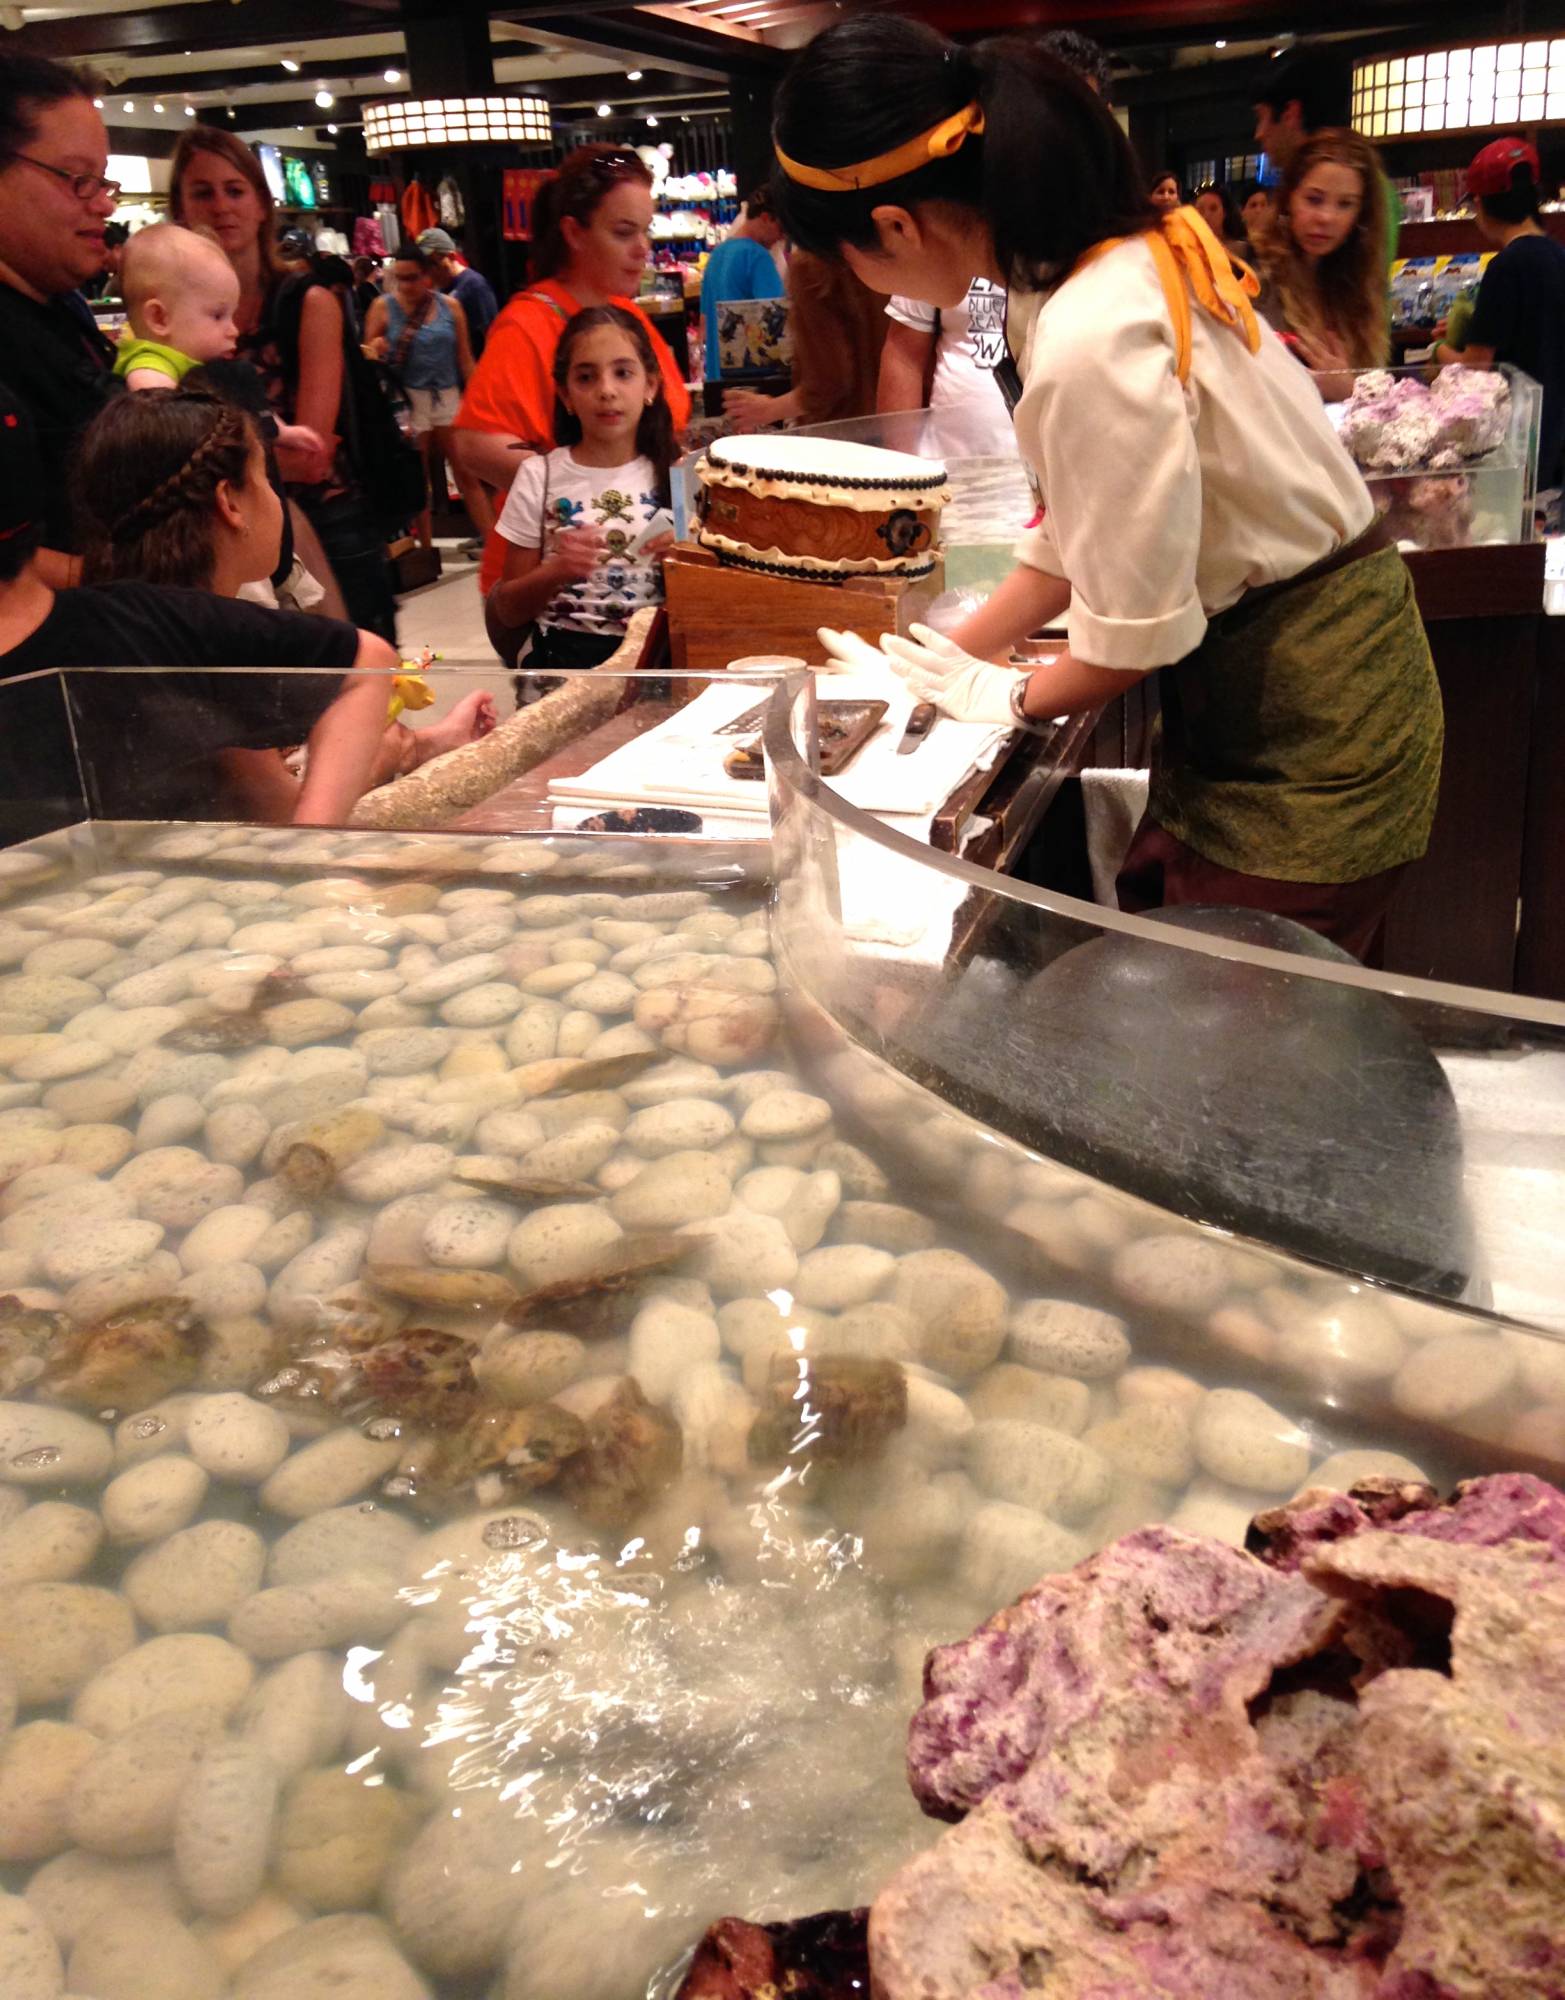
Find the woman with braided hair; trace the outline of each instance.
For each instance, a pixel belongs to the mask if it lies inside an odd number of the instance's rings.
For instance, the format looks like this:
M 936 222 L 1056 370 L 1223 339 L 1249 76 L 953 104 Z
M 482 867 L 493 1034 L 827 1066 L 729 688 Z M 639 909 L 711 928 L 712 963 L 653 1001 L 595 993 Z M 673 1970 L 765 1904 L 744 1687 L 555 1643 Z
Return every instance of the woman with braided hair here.
M 55 669 L 113 666 L 258 668 L 255 674 L 106 675 L 75 684 L 72 720 L 81 757 L 97 788 L 92 809 L 122 817 L 241 816 L 279 822 L 339 823 L 370 785 L 492 727 L 492 703 L 482 694 L 417 735 L 387 721 L 396 656 L 384 639 L 342 622 L 233 601 L 239 587 L 276 567 L 283 509 L 268 480 L 260 435 L 247 412 L 196 390 L 117 398 L 86 431 L 77 468 L 77 501 L 89 554 L 85 586 L 56 593 L 41 577 L 34 559 L 42 526 L 30 511 L 39 486 L 31 427 L 25 415 L 0 392 L 0 679 Z M 282 749 L 307 740 L 308 760 L 302 785 L 283 764 Z M 44 744 L 39 766 L 58 775 L 70 766 L 60 746 Z

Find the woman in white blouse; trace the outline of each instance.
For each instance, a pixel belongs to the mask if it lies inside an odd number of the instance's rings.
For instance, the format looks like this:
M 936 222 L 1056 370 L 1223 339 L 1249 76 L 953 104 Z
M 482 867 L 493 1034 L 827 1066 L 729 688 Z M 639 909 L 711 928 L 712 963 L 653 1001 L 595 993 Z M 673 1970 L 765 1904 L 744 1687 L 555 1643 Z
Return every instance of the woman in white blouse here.
M 1019 724 L 1101 704 L 1146 675 L 1160 671 L 1163 724 L 1149 807 L 1119 881 L 1122 908 L 1193 902 L 1240 904 L 1290 915 L 1366 958 L 1374 953 L 1397 874 L 1426 849 L 1438 789 L 1442 732 L 1439 692 L 1405 564 L 1380 533 L 1368 490 L 1334 435 L 1310 379 L 1251 310 L 1251 291 L 1193 209 L 1157 216 L 1120 128 L 1091 90 L 1020 36 L 960 49 L 924 26 L 880 13 L 840 23 L 802 52 L 778 96 L 779 193 L 791 236 L 814 251 L 841 257 L 875 290 L 956 305 L 979 276 L 1010 291 L 1008 376 L 1018 448 L 1034 480 L 1040 513 L 1017 547 L 1018 567 L 952 642 L 926 632 L 882 645 L 919 695 L 957 716 Z M 990 661 L 1063 613 L 1070 643 L 1054 660 L 1025 675 Z M 827 638 L 833 653 L 854 660 L 853 642 Z

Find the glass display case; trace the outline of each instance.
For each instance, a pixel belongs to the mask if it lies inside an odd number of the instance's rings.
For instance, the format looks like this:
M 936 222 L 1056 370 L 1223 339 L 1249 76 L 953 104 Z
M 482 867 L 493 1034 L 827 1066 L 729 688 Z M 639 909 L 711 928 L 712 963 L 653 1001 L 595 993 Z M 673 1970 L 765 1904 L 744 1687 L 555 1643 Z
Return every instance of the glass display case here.
M 461 784 L 386 825 L 298 828 L 225 819 L 187 756 L 170 819 L 169 747 L 132 728 L 149 676 L 38 676 L 0 689 L 0 1127 L 0 1657 L 20 1695 L 0 1779 L 0 1882 L 84 1994 L 116 1963 L 172 1967 L 166 1992 L 282 2000 L 315 1985 L 435 2000 L 614 2000 L 672 1992 L 702 1928 L 732 1910 L 761 1920 L 861 1902 L 934 1836 L 901 1779 L 925 1650 L 1138 1525 L 1161 1520 L 1237 1542 L 1258 1505 L 1377 1469 L 1449 1480 L 1499 1464 L 1565 1473 L 1565 1010 L 1398 981 L 1203 930 L 1178 931 L 1047 898 L 905 841 L 840 803 L 813 767 L 812 681 L 766 688 L 772 839 L 591 831 L 555 821 L 548 777 L 680 705 L 666 677 L 567 676 L 551 749 L 473 804 Z M 166 676 L 159 713 L 210 712 L 212 676 Z M 280 675 L 246 709 L 280 724 L 300 710 Z
M 1491 370 L 1407 368 L 1357 371 L 1354 397 L 1327 406 L 1404 552 L 1515 544 L 1534 540 L 1542 387 L 1518 368 L 1503 364 Z M 1498 378 L 1508 393 L 1495 426 L 1502 433 L 1490 444 L 1481 418 L 1475 427 L 1471 412 L 1442 416 L 1441 389 L 1476 378 L 1480 387 Z M 1365 423 L 1359 405 L 1368 400 L 1372 409 Z

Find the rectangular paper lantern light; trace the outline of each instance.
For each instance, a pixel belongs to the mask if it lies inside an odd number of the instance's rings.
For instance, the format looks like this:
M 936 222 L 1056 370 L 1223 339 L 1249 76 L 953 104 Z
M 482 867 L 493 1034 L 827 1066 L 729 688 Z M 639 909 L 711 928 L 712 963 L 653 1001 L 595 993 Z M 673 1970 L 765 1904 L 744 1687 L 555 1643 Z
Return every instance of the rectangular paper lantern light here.
M 363 106 L 365 148 L 371 154 L 471 143 L 551 144 L 553 136 L 549 104 L 544 99 L 494 95 L 420 100 L 403 98 Z
M 1427 133 L 1531 124 L 1565 119 L 1565 39 L 1536 39 L 1464 47 L 1406 57 L 1373 59 L 1355 66 L 1353 81 L 1353 121 L 1356 128 L 1371 139 L 1413 136 Z

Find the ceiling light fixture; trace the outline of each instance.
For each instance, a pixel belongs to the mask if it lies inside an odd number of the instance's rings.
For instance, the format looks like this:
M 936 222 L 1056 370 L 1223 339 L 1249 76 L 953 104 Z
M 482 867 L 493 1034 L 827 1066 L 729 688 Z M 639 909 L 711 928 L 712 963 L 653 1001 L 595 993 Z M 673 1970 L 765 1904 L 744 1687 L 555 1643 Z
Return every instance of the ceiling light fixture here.
M 127 114 L 132 114 L 135 110 L 135 106 L 134 101 L 128 100 L 123 103 L 123 111 Z
M 495 142 L 548 145 L 554 140 L 549 103 L 536 97 L 497 95 L 424 99 L 401 98 L 362 106 L 365 150 L 373 155 L 407 149 Z
M 659 123 L 658 117 L 654 114 L 647 114 L 646 123 L 649 128 L 656 128 Z
M 197 115 L 195 106 L 187 103 L 184 107 L 184 115 L 192 118 Z
M 297 73 L 301 67 L 299 61 L 287 55 L 280 57 L 281 66 L 289 73 Z
M 336 123 L 329 123 L 326 128 L 328 134 L 334 136 L 338 134 L 339 129 Z
M 596 115 L 601 118 L 606 118 L 612 115 L 612 106 L 606 103 L 602 103 L 597 106 Z
M 628 82 L 640 82 L 643 78 L 644 72 L 639 69 L 633 69 L 626 72 Z
M 164 105 L 160 102 L 154 102 L 152 108 L 155 115 L 162 115 L 165 109 Z
M 100 111 L 104 109 L 104 101 L 99 97 L 94 97 L 93 102 L 94 108 Z
M 1226 39 L 1220 38 L 1214 42 L 1214 47 L 1218 50 L 1223 50 L 1227 48 L 1228 44 Z
M 388 67 L 383 73 L 383 81 L 390 85 L 399 84 L 402 80 L 402 72 L 394 67 Z
M 333 93 L 323 85 L 315 93 L 314 102 L 319 109 L 330 109 L 335 105 L 335 99 Z

